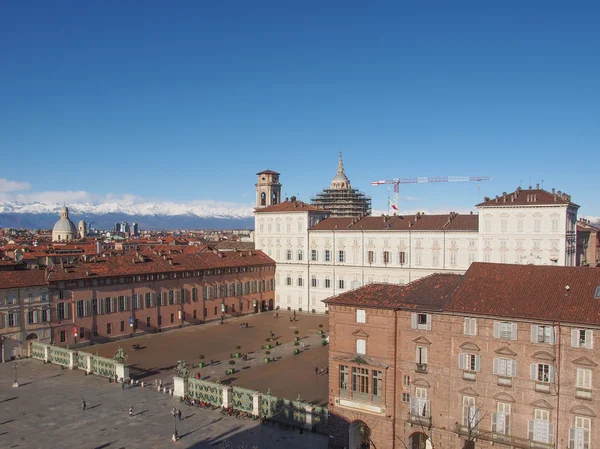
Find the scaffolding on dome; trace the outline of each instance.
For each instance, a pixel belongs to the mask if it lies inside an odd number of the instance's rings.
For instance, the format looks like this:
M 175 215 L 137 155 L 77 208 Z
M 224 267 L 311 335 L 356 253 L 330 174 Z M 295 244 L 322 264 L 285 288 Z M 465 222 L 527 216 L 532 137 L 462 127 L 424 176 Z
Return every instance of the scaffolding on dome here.
M 331 211 L 331 217 L 362 217 L 371 214 L 371 198 L 356 189 L 325 189 L 311 198 L 311 204 L 321 209 Z

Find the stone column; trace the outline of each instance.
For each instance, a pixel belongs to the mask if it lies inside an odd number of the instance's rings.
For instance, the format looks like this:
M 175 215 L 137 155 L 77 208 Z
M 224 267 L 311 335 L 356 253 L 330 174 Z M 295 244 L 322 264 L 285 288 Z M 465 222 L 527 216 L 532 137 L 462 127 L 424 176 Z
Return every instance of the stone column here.
M 115 363 L 115 372 L 116 376 L 120 379 L 123 379 L 124 382 L 128 380 L 129 378 L 129 368 L 127 365 L 120 363 Z
M 261 394 L 257 393 L 256 392 L 253 396 L 253 409 L 252 414 L 257 417 L 260 415 L 261 401 Z
M 232 398 L 233 388 L 229 386 L 222 386 L 223 398 L 222 408 L 228 408 L 232 406 Z
M 86 356 L 85 359 L 85 368 L 87 373 L 90 374 L 92 373 L 92 357 L 90 356 Z
M 309 429 L 309 430 L 313 428 L 313 413 L 314 409 L 312 405 L 307 405 L 305 408 L 306 416 L 305 429 Z
M 77 368 L 77 351 L 70 351 L 69 354 L 69 369 L 71 369 L 72 370 Z
M 49 362 L 50 360 L 50 347 L 51 346 L 47 345 L 45 346 L 44 347 L 44 359 L 43 359 L 45 363 Z
M 181 377 L 177 376 L 172 377 L 174 381 L 173 392 L 173 396 L 180 397 L 184 397 L 187 395 L 188 391 L 188 379 Z

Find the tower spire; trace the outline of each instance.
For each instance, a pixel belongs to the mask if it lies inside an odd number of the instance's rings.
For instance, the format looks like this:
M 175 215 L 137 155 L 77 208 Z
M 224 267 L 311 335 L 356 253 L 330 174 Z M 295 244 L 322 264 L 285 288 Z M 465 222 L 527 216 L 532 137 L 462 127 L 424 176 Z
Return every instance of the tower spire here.
M 337 173 L 340 174 L 345 174 L 344 171 L 343 161 L 342 156 L 342 151 L 340 151 L 339 156 L 338 166 Z

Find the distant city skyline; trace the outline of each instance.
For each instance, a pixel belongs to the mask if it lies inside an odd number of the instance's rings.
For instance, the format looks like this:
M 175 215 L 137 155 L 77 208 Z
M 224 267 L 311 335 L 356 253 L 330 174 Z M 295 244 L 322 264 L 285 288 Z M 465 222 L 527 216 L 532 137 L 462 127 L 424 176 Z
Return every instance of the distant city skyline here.
M 345 168 L 353 187 L 372 197 L 374 214 L 387 211 L 388 188 L 371 186 L 370 181 L 400 177 L 433 176 L 492 176 L 492 181 L 480 183 L 401 185 L 400 212 L 468 212 L 487 195 L 491 197 L 529 185 L 566 191 L 581 208 L 579 216 L 600 218 L 600 208 L 595 193 L 600 187 L 593 162 L 600 146 L 599 112 L 600 32 L 596 23 L 600 8 L 597 2 L 580 2 L 576 8 L 559 2 L 483 4 L 476 1 L 433 5 L 385 3 L 321 2 L 286 3 L 264 2 L 219 4 L 180 1 L 176 7 L 161 2 L 84 4 L 72 1 L 57 3 L 6 3 L 0 21 L 0 56 L 4 63 L 0 76 L 0 147 L 6 159 L 0 174 L 0 201 L 134 205 L 152 203 L 250 210 L 254 205 L 255 173 L 269 168 L 281 172 L 282 196 L 296 196 L 305 201 L 328 185 L 335 174 L 339 150 L 343 151 Z

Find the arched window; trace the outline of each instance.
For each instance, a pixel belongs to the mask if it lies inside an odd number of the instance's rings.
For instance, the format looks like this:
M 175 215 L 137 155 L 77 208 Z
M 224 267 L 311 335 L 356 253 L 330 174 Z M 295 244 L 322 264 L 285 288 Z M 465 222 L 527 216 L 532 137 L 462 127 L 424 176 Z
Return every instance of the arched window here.
M 260 196 L 261 196 L 261 206 L 265 206 L 266 204 L 266 195 L 263 191 Z

